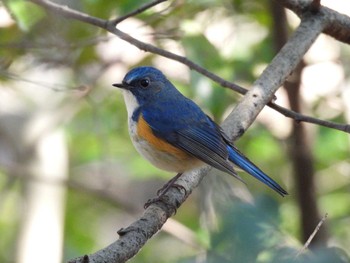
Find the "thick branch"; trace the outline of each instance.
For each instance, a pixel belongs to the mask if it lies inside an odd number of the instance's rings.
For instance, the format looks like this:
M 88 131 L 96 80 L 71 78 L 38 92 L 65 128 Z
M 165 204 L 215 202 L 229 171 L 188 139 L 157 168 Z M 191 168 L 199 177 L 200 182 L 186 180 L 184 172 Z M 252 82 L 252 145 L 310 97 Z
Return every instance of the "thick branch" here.
M 316 3 L 320 1 L 304 0 L 276 0 L 276 2 L 291 10 L 295 13 L 302 18 L 308 11 L 313 12 L 317 11 L 321 15 L 325 17 L 328 21 L 323 31 L 323 33 L 331 36 L 340 41 L 345 43 L 350 44 L 350 18 L 347 16 L 339 13 L 333 10 L 323 6 L 318 6 Z
M 259 78 L 255 81 L 254 85 L 247 93 L 244 98 L 236 107 L 227 118 L 224 123 L 225 130 L 235 138 L 239 137 L 250 125 L 264 106 L 270 102 L 278 88 L 282 85 L 303 57 L 306 52 L 321 32 L 326 24 L 326 20 L 323 16 L 317 15 L 309 15 L 304 18 L 299 26 L 290 39 L 271 62 Z

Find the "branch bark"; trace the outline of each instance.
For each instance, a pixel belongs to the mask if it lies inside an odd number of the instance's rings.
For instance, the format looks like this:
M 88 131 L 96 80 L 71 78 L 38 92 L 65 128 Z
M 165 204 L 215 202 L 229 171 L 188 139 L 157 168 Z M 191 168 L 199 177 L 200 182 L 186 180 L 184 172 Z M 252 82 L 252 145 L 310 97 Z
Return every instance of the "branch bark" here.
M 323 28 L 323 33 L 333 37 L 339 41 L 350 44 L 350 19 L 348 16 L 339 13 L 333 10 L 323 6 L 322 5 L 315 9 L 314 1 L 310 0 L 275 0 L 284 7 L 289 9 L 295 13 L 301 18 L 309 11 L 313 13 L 318 13 L 323 16 L 328 20 L 326 25 L 324 29 Z

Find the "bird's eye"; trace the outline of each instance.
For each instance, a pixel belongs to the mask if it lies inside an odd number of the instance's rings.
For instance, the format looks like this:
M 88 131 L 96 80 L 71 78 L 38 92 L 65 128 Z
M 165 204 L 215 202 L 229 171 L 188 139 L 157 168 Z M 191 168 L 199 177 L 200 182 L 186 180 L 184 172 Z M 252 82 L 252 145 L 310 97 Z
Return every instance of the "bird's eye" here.
M 150 80 L 145 78 L 146 79 L 141 79 L 140 83 L 143 88 L 145 88 L 149 86 L 150 82 Z

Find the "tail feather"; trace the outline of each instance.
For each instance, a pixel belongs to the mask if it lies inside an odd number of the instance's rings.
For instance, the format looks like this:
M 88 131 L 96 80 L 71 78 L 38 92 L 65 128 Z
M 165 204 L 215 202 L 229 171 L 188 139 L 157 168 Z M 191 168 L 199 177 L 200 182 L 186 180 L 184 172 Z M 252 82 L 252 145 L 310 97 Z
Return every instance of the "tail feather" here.
M 284 196 L 288 194 L 282 187 L 271 178 L 262 171 L 255 165 L 236 148 L 232 146 L 230 146 L 229 148 L 228 146 L 229 154 L 229 160 L 242 169 L 260 181 L 274 190 L 282 196 Z

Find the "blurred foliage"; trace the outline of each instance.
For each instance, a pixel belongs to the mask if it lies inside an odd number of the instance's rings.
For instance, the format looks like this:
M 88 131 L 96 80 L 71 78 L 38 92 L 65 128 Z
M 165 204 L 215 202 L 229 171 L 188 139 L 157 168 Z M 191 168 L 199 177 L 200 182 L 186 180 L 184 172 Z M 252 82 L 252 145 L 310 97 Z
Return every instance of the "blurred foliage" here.
M 349 258 L 346 253 L 341 249 L 320 247 L 315 249 L 314 254 L 308 253 L 297 256 L 299 248 L 296 241 L 287 233 L 282 233 L 278 228 L 281 219 L 279 217 L 278 204 L 274 199 L 264 196 L 257 196 L 255 205 L 240 203 L 233 206 L 223 215 L 223 224 L 222 228 L 226 230 L 217 234 L 213 234 L 212 239 L 213 246 L 208 255 L 208 262 L 279 262 L 283 263 L 292 262 L 348 262 Z
M 126 226 L 142 212 L 143 203 L 156 192 L 147 192 L 148 181 L 168 179 L 170 174 L 158 170 L 142 159 L 135 151 L 128 137 L 126 111 L 121 94 L 110 87 L 113 81 L 120 81 L 126 70 L 137 65 L 154 64 L 162 67 L 180 90 L 195 100 L 219 123 L 241 96 L 221 87 L 195 72 L 182 68 L 178 75 L 168 61 L 157 62 L 158 56 L 133 50 L 125 51 L 122 40 L 111 44 L 114 38 L 100 29 L 47 12 L 33 4 L 23 0 L 7 0 L 0 4 L 1 9 L 7 9 L 14 21 L 0 26 L 0 88 L 14 93 L 28 112 L 40 111 L 54 104 L 51 100 L 45 102 L 46 107 L 39 107 L 36 102 L 41 93 L 51 92 L 53 97 L 63 96 L 62 105 L 57 106 L 56 111 L 60 111 L 63 105 L 71 103 L 78 107 L 72 118 L 57 125 L 64 129 L 69 155 L 69 179 L 92 186 L 99 186 L 108 193 L 116 193 L 128 200 L 111 201 L 97 192 L 81 187 L 69 187 L 65 209 L 64 260 L 93 252 L 111 243 L 116 237 L 118 228 Z M 312 133 L 313 150 L 318 181 L 317 190 L 321 211 L 330 213 L 326 223 L 333 247 L 321 247 L 294 258 L 302 245 L 298 241 L 300 228 L 287 146 L 290 135 L 275 136 L 276 132 L 263 121 L 257 121 L 237 144 L 239 148 L 265 171 L 288 189 L 290 196 L 282 199 L 257 182 L 242 174 L 255 198 L 255 205 L 236 200 L 227 200 L 216 207 L 219 227 L 215 230 L 205 228 L 201 221 L 203 211 L 199 210 L 198 203 L 203 197 L 196 193 L 181 207 L 174 218 L 189 228 L 196 238 L 197 246 L 164 232 L 154 237 L 131 262 L 349 262 L 350 232 L 348 226 L 350 222 L 349 195 L 349 136 L 339 131 L 313 126 Z M 268 1 L 216 0 L 184 1 L 179 0 L 157 6 L 131 19 L 139 21 L 141 25 L 130 28 L 131 35 L 147 27 L 151 33 L 145 34 L 156 45 L 174 52 L 179 52 L 195 62 L 226 79 L 248 87 L 271 60 L 274 54 L 270 30 L 272 21 Z M 21 197 L 24 186 L 22 179 L 11 179 L 6 168 L 0 170 L 0 262 L 14 262 L 19 228 L 23 207 Z M 57 0 L 56 2 L 101 18 L 112 18 L 125 14 L 150 1 L 127 1 L 87 0 L 75 1 Z M 91 90 L 83 99 L 71 102 L 77 89 L 80 85 L 87 85 Z M 350 54 L 348 47 L 342 47 L 339 60 L 346 74 L 350 72 L 349 65 L 344 65 Z M 347 123 L 344 104 L 341 111 L 330 119 Z M 311 115 L 315 115 L 316 101 L 308 107 Z M 214 38 L 207 31 L 217 22 Z M 50 79 L 52 71 L 59 72 L 59 78 Z M 239 182 L 231 180 L 235 187 L 243 187 Z M 25 92 L 28 85 L 34 85 L 35 89 Z M 169 47 L 169 43 L 178 46 L 174 51 Z

